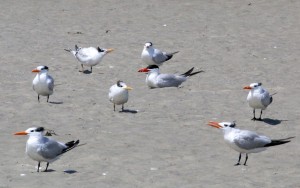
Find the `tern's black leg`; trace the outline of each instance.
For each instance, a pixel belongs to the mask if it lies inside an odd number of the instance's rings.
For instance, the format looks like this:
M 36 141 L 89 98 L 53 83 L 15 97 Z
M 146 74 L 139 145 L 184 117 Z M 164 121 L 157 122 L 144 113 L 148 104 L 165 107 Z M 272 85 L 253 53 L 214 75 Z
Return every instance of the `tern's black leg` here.
M 239 159 L 237 163 L 234 165 L 236 166 L 240 165 L 241 156 L 241 152 L 239 155 Z
M 256 120 L 261 121 L 262 121 L 262 117 L 261 119 L 262 114 L 262 110 L 261 109 L 260 117 Z
M 40 97 L 38 93 L 38 102 L 40 102 Z
M 254 118 L 250 119 L 254 121 L 257 120 L 255 116 L 255 109 L 253 109 L 253 117 Z
M 114 112 L 115 110 L 115 103 L 114 105 Z
M 49 100 L 49 94 L 47 97 L 47 103 Z
M 39 172 L 40 164 L 40 162 L 38 162 L 38 165 L 37 172 Z
M 124 104 L 122 104 L 122 106 L 121 110 L 124 111 Z
M 92 65 L 91 67 L 91 74 L 92 72 Z
M 46 169 L 43 171 L 46 172 L 47 171 L 49 164 L 49 162 L 47 162 Z
M 246 158 L 245 159 L 244 166 L 247 166 L 246 163 L 248 159 L 248 154 L 246 152 Z

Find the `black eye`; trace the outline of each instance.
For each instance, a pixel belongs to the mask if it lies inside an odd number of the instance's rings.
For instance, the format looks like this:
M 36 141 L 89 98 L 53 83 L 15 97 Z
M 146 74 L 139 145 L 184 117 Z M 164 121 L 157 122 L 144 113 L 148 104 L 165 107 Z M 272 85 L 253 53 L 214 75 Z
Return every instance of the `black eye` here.
M 229 125 L 226 124 L 223 126 L 227 127 Z
M 29 131 L 32 132 L 34 132 L 34 130 Z

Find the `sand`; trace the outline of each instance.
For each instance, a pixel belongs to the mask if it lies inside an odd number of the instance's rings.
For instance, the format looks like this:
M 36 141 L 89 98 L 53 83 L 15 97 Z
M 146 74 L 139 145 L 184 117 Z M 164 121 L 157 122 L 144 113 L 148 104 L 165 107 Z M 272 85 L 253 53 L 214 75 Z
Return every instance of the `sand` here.
M 190 1 L 141 1 L 137 0 L 125 1 L 110 0 L 96 1 L 91 0 L 83 1 L 38 1 L 30 0 L 20 1 L 1 1 L 0 23 L 1 71 L 0 115 L 1 123 L 0 149 L 1 155 L 0 187 L 118 187 L 122 188 L 143 187 L 283 187 L 298 187 L 300 183 L 299 136 L 299 109 L 300 70 L 299 58 L 300 2 L 296 0 L 262 0 L 240 1 L 236 0 Z M 63 142 L 77 139 L 86 144 L 67 153 L 49 166 L 49 172 L 36 172 L 37 163 L 25 155 L 26 137 L 13 136 L 14 132 L 21 131 L 33 126 L 41 126 L 54 130 L 58 135 L 53 138 Z M 291 143 L 271 148 L 264 152 L 249 155 L 248 166 L 234 166 L 238 158 L 238 153 L 225 145 L 222 132 L 206 125 L 209 120 L 218 121 L 236 121 L 238 128 L 252 130 L 276 139 L 295 136 Z M 179 50 L 179 53 L 161 67 L 161 73 L 183 73 L 192 67 L 206 72 L 192 77 L 178 88 L 148 89 L 145 83 L 146 74 L 136 72 L 145 65 L 140 58 L 144 42 L 152 41 L 155 47 L 170 52 Z M 272 93 L 277 92 L 272 103 L 263 114 L 264 122 L 251 122 L 252 112 L 246 102 L 247 91 L 242 88 L 253 82 L 262 82 L 264 87 Z M 75 43 L 82 47 L 97 46 L 116 49 L 102 60 L 100 65 L 94 66 L 92 74 L 83 74 L 78 71 L 81 67 L 74 57 L 63 49 L 74 48 Z M 32 89 L 32 81 L 35 75 L 30 71 L 40 65 L 47 65 L 56 82 L 55 90 L 48 104 L 44 96 L 38 104 L 36 93 Z M 124 81 L 133 88 L 125 108 L 139 113 L 122 113 L 113 111 L 113 106 L 108 99 L 108 89 L 119 79 Z

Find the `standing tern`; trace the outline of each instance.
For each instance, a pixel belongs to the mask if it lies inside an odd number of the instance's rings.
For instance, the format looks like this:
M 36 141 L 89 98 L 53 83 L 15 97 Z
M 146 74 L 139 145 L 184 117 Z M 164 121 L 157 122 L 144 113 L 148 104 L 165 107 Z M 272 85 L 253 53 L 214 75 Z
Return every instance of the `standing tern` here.
M 194 67 L 184 73 L 179 75 L 175 74 L 160 74 L 159 69 L 160 68 L 156 65 L 149 65 L 148 67 L 140 69 L 138 72 L 148 72 L 146 79 L 146 81 L 147 85 L 151 88 L 155 88 L 172 87 L 179 87 L 182 83 L 186 81 L 188 77 L 192 76 L 199 73 L 204 72 L 204 71 L 200 70 L 202 71 L 193 72 Z
M 44 130 L 46 130 L 42 127 L 32 127 L 34 128 L 29 128 L 25 131 L 15 133 L 14 135 L 29 135 L 29 137 L 26 144 L 26 152 L 28 156 L 32 159 L 36 161 L 38 161 L 38 165 L 37 172 L 39 172 L 40 164 L 42 162 L 47 162 L 46 168 L 45 171 L 47 171 L 49 164 L 53 162 L 58 159 L 61 155 L 74 148 L 79 145 L 79 140 L 75 141 L 71 141 L 66 143 L 62 143 L 46 137 L 44 135 Z
M 163 64 L 166 61 L 170 60 L 173 56 L 175 54 L 179 52 L 180 51 L 172 52 L 174 53 L 169 53 L 163 52 L 157 49 L 153 48 L 153 44 L 151 42 L 147 42 L 146 44 L 145 42 L 144 48 L 141 55 L 142 60 L 148 65 L 155 65 L 159 66 Z
M 109 99 L 114 105 L 114 112 L 115 110 L 115 105 L 122 105 L 122 112 L 124 109 L 124 105 L 128 100 L 129 94 L 128 96 L 128 91 L 131 90 L 132 90 L 132 88 L 128 86 L 122 81 L 118 80 L 117 83 L 110 87 L 109 92 L 109 96 L 108 94 Z
M 95 48 L 95 47 L 82 48 L 75 45 L 75 50 L 69 49 L 64 49 L 67 51 L 72 53 L 77 59 L 80 63 L 82 68 L 82 72 L 84 72 L 84 70 L 83 65 L 91 67 L 91 70 L 90 70 L 92 73 L 92 67 L 100 63 L 103 57 L 107 54 L 113 51 L 114 50 L 110 48 L 108 49 L 102 49 L 99 47 Z
M 273 99 L 271 95 L 269 95 L 269 92 L 262 87 L 262 83 L 253 83 L 248 86 L 244 87 L 244 89 L 250 90 L 247 97 L 247 101 L 250 107 L 253 108 L 253 116 L 252 120 L 256 120 L 261 121 L 262 111 L 266 109 L 268 105 L 269 105 L 272 103 Z M 255 109 L 261 109 L 260 117 L 257 119 L 255 116 Z
M 48 73 L 49 68 L 46 66 L 38 66 L 36 69 L 32 70 L 32 72 L 37 73 L 33 81 L 33 89 L 38 95 L 38 100 L 40 103 L 40 95 L 45 96 L 47 96 L 47 103 L 49 100 L 49 96 L 53 94 L 54 84 L 54 80 Z
M 241 155 L 242 153 L 246 153 L 246 156 L 244 164 L 245 166 L 248 159 L 248 153 L 257 153 L 263 151 L 267 149 L 267 147 L 279 145 L 284 144 L 290 142 L 290 138 L 291 139 L 295 137 L 289 137 L 289 138 L 273 140 L 269 138 L 266 136 L 257 134 L 256 132 L 245 130 L 236 129 L 235 126 L 237 125 L 233 122 L 222 122 L 220 123 L 211 121 L 207 124 L 209 125 L 216 128 L 222 129 L 224 134 L 224 139 L 227 144 L 233 149 L 240 153 L 238 161 L 236 165 L 240 165 Z

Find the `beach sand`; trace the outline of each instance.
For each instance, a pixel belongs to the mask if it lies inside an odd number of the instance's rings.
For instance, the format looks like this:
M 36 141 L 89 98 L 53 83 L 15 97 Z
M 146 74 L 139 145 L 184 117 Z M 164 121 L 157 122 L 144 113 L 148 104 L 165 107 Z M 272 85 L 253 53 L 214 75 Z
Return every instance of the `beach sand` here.
M 0 97 L 1 103 L 0 111 L 1 123 L 0 149 L 1 155 L 0 187 L 108 187 L 132 188 L 137 187 L 223 187 L 277 187 L 299 187 L 300 181 L 299 139 L 300 69 L 299 59 L 300 33 L 300 1 L 292 0 L 274 1 L 262 0 L 240 1 L 236 0 L 188 1 L 141 1 L 137 0 L 125 1 L 109 0 L 97 1 L 93 0 L 81 1 L 38 1 L 30 0 L 20 1 L 1 1 L 0 43 L 1 51 L 0 85 L 1 89 Z M 209 120 L 218 121 L 236 121 L 238 128 L 252 130 L 275 139 L 295 136 L 291 143 L 270 148 L 266 151 L 249 155 L 248 166 L 234 166 L 238 159 L 238 153 L 227 146 L 224 142 L 222 132 L 206 125 Z M 14 136 L 13 132 L 22 131 L 34 126 L 42 126 L 55 131 L 58 135 L 52 138 L 64 142 L 77 139 L 86 145 L 71 150 L 49 166 L 49 172 L 36 172 L 37 163 L 25 155 L 26 137 Z M 148 89 L 145 83 L 145 74 L 136 71 L 146 66 L 140 57 L 144 44 L 150 40 L 156 48 L 169 52 L 181 51 L 161 67 L 162 73 L 183 73 L 192 67 L 206 72 L 191 77 L 179 88 Z M 247 92 L 242 87 L 254 82 L 262 82 L 264 87 L 272 93 L 277 92 L 272 103 L 263 114 L 264 122 L 251 122 L 252 112 L 246 101 Z M 80 65 L 74 57 L 63 49 L 74 48 L 75 44 L 83 47 L 96 46 L 115 49 L 115 51 L 105 56 L 101 64 L 94 67 L 92 75 L 80 73 Z M 44 96 L 38 104 L 36 93 L 32 89 L 32 81 L 35 75 L 30 71 L 40 65 L 47 65 L 56 82 L 55 90 L 48 104 Z M 133 88 L 125 108 L 139 113 L 122 113 L 113 111 L 113 106 L 108 99 L 108 89 L 118 80 L 123 80 Z M 46 164 L 42 163 L 44 169 Z

